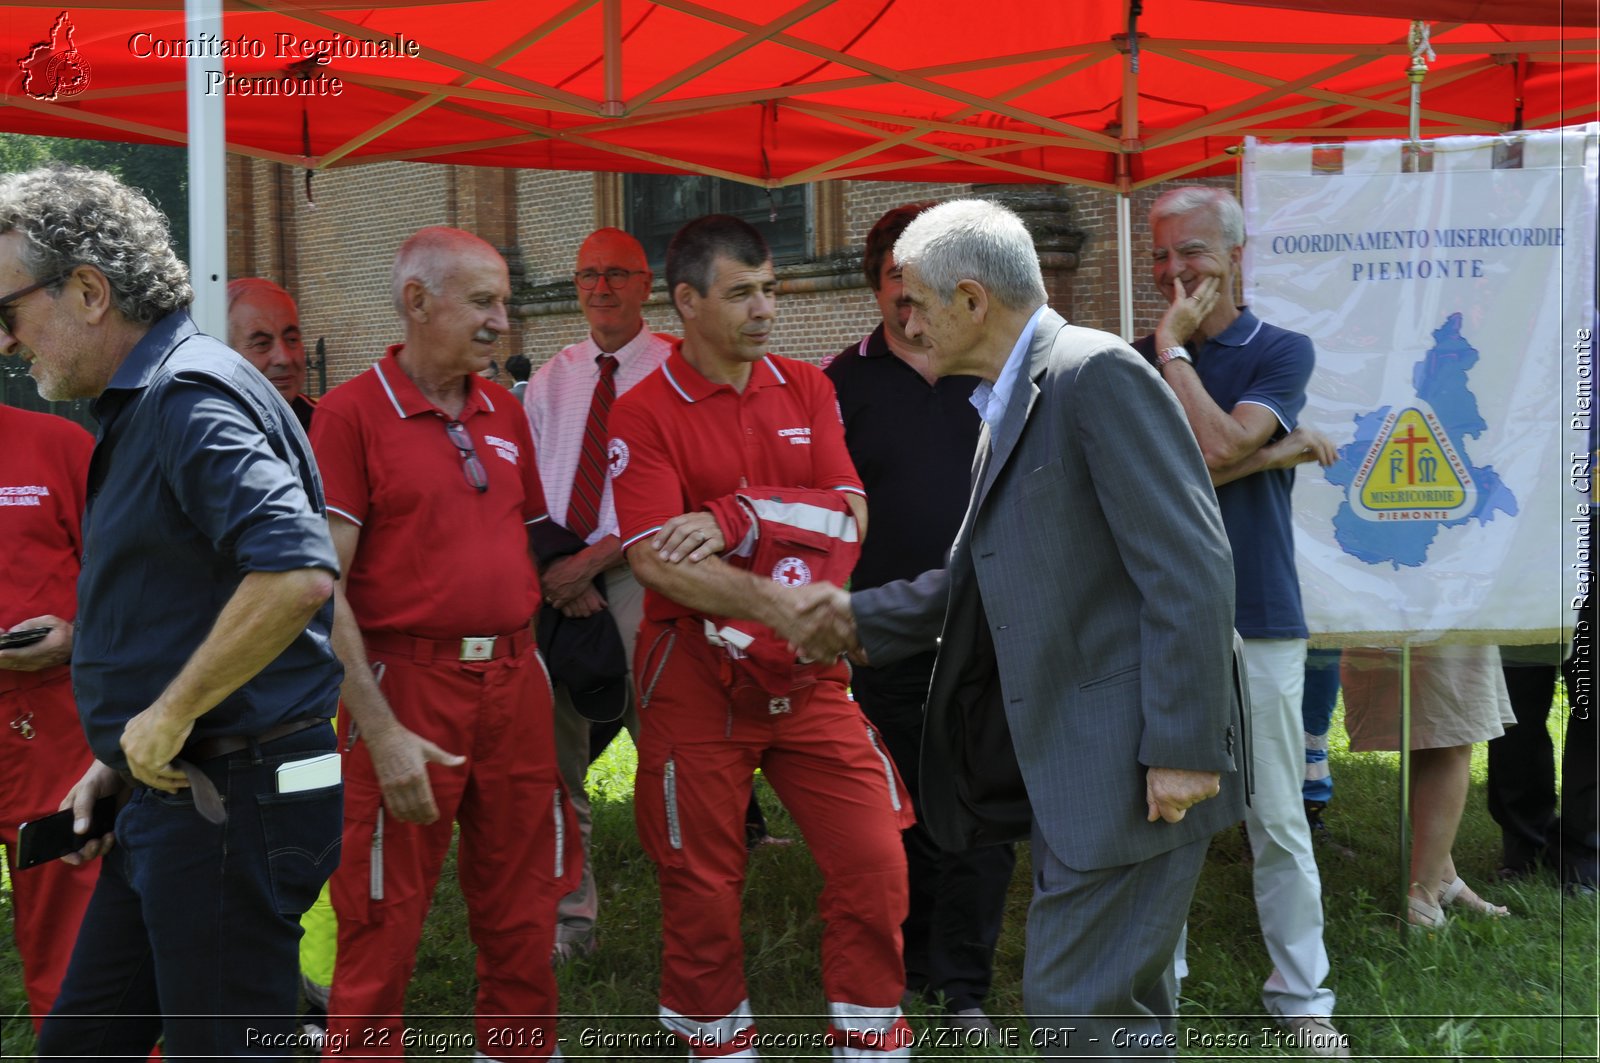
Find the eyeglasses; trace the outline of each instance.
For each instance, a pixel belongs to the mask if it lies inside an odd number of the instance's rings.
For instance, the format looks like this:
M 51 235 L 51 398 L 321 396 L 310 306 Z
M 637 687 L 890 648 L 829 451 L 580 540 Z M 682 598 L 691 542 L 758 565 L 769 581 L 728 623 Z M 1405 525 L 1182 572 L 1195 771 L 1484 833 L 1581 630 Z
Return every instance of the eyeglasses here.
M 36 291 L 67 279 L 72 274 L 70 269 L 53 277 L 35 282 L 0 299 L 0 326 L 10 335 L 13 331 L 13 322 L 11 314 L 15 304 L 28 295 Z
M 489 485 L 485 468 L 476 454 L 474 443 L 466 427 L 459 421 L 450 421 L 445 424 L 445 429 L 450 442 L 457 448 L 462 460 L 463 472 L 468 483 L 481 494 L 487 491 Z
M 602 271 L 588 269 L 575 272 L 573 276 L 576 284 L 584 290 L 593 290 L 603 276 L 608 287 L 614 290 L 627 283 L 632 276 L 648 272 L 644 270 L 630 270 L 619 268 L 612 268 Z

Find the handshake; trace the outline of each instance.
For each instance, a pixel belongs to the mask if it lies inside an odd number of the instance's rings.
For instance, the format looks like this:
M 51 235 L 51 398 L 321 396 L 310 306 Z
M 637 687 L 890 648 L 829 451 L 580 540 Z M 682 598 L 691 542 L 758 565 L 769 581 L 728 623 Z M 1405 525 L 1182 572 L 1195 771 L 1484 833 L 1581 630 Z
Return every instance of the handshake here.
M 844 655 L 859 665 L 868 663 L 858 638 L 848 592 L 833 583 L 819 582 L 779 593 L 779 621 L 771 625 L 801 660 L 809 661 L 833 661 Z
M 708 612 L 721 612 L 762 622 L 784 640 L 793 654 L 808 662 L 832 662 L 847 654 L 856 664 L 868 663 L 859 643 L 849 595 L 842 587 L 823 580 L 792 588 L 752 576 L 751 580 L 759 589 L 733 609 L 709 607 Z M 675 516 L 664 523 L 649 544 L 665 565 L 692 568 L 720 556 L 729 548 L 722 527 L 714 515 L 703 510 Z M 656 589 L 672 598 L 670 590 Z

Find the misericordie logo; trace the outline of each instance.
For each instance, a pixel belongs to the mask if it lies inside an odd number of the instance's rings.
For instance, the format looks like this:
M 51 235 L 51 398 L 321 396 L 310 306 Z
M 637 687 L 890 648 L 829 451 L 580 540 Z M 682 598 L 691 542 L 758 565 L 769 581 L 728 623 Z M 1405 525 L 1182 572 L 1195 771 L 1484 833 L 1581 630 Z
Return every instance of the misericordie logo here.
M 91 75 L 90 64 L 73 43 L 74 25 L 67 11 L 61 11 L 52 27 L 48 39 L 32 45 L 25 56 L 16 62 L 23 73 L 22 89 L 27 95 L 35 100 L 53 102 L 80 95 L 88 86 Z

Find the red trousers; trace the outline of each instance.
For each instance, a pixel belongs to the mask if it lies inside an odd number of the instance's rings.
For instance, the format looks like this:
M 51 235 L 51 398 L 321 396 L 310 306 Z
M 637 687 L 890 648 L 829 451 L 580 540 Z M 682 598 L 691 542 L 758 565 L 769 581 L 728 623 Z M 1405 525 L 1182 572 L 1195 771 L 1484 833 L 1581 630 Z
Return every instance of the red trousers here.
M 900 926 L 907 912 L 907 873 L 900 831 L 914 822 L 911 802 L 882 743 L 845 690 L 849 672 L 843 665 L 822 671 L 816 683 L 776 700 L 758 687 L 735 678 L 725 652 L 706 643 L 698 620 L 667 624 L 646 620 L 640 627 L 635 656 L 641 727 L 635 795 L 636 820 L 643 846 L 659 869 L 663 933 L 661 1005 L 686 1020 L 722 1030 L 746 1000 L 740 912 L 747 857 L 743 819 L 755 768 L 760 768 L 798 825 L 825 879 L 818 906 L 825 925 L 822 947 L 822 987 L 830 1004 L 897 1009 L 904 987 Z
M 493 1059 L 548 1058 L 556 1044 L 557 985 L 551 962 L 557 903 L 579 880 L 583 850 L 554 756 L 551 685 L 542 661 L 531 647 L 519 655 L 484 662 L 419 661 L 397 654 L 368 652 L 386 698 L 400 723 L 449 752 L 468 757 L 461 767 L 429 766 L 429 778 L 441 817 L 431 825 L 407 824 L 386 816 L 369 754 L 359 737 L 345 755 L 345 820 L 342 862 L 329 885 L 338 920 L 338 938 L 325 1057 L 404 1058 L 406 1034 L 400 1019 L 423 925 L 452 834 L 452 823 L 459 822 L 458 875 L 477 952 L 476 1050 Z
M 35 1032 L 54 1002 L 73 949 L 81 919 L 99 873 L 99 862 L 77 868 L 56 860 L 21 872 L 13 869 L 19 824 L 55 812 L 62 798 L 87 769 L 92 759 L 76 710 L 68 668 L 63 666 L 33 674 L 0 669 L 0 812 L 0 845 L 4 845 L 11 879 L 14 932 Z

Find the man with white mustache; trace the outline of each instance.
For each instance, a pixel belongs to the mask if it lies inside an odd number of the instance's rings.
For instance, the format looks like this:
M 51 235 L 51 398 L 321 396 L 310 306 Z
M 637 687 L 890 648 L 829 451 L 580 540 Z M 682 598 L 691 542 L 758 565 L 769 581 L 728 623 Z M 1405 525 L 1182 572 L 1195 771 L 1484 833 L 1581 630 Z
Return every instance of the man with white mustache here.
M 548 518 L 528 422 L 511 393 L 481 377 L 508 322 L 509 278 L 504 258 L 483 240 L 459 230 L 433 226 L 410 237 L 396 255 L 391 287 L 406 337 L 370 370 L 329 392 L 319 404 L 312 437 L 328 491 L 331 534 L 342 563 L 333 640 L 347 673 L 342 692 L 346 773 L 345 870 L 330 887 L 340 928 L 325 1053 L 404 1058 L 403 1005 L 425 916 L 455 823 L 460 825 L 459 874 L 477 957 L 476 1042 L 482 1057 L 561 1058 L 554 1039 L 558 989 L 550 963 L 558 899 L 578 882 L 582 851 L 553 750 L 551 688 L 529 626 L 541 603 L 527 528 Z

